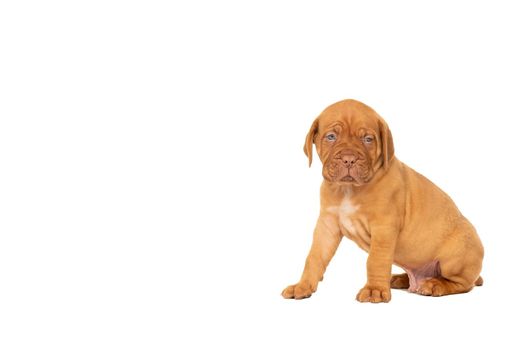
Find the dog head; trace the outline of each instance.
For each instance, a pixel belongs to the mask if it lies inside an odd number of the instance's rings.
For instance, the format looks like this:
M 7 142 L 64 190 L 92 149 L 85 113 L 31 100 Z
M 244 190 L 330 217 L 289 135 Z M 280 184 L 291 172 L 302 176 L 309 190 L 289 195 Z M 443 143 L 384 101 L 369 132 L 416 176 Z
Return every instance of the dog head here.
M 315 144 L 317 153 L 323 165 L 323 176 L 327 181 L 347 185 L 360 186 L 369 182 L 380 169 L 387 170 L 394 157 L 394 149 L 392 135 L 386 122 L 370 107 L 360 102 L 353 100 L 344 100 L 327 107 L 313 123 L 306 137 L 304 151 L 308 158 L 311 166 L 313 144 Z

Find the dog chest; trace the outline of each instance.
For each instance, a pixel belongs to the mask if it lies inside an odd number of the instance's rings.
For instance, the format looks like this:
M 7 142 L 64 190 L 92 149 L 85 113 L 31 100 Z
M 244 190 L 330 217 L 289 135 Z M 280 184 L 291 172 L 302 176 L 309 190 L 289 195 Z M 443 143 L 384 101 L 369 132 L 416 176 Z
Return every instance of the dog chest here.
M 350 195 L 346 195 L 338 206 L 332 206 L 328 208 L 328 212 L 335 216 L 337 220 L 337 223 L 343 235 L 352 240 L 360 247 L 366 251 L 368 251 L 370 244 L 370 237 L 365 228 L 366 224 L 362 223 L 359 217 L 359 206 L 354 204 L 351 199 Z
M 342 200 L 339 206 L 332 206 L 328 208 L 328 212 L 337 216 L 338 223 L 344 234 L 348 236 L 356 236 L 357 234 L 356 226 L 354 224 L 351 217 L 357 212 L 359 206 L 355 206 L 352 202 L 349 195 L 346 195 Z
M 352 214 L 356 213 L 358 208 L 352 204 L 351 200 L 350 200 L 349 196 L 345 196 L 342 201 L 338 209 L 338 213 L 339 221 L 340 226 L 346 230 L 350 236 L 356 236 L 356 229 L 352 221 L 351 216 Z

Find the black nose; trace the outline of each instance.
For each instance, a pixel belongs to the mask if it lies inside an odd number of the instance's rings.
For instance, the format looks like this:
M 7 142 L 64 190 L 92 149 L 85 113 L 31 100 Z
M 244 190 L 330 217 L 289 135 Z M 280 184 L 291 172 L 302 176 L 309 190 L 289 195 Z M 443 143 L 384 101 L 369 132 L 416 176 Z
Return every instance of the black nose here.
M 342 156 L 341 158 L 343 163 L 346 167 L 350 167 L 356 163 L 357 158 L 355 155 L 347 154 Z

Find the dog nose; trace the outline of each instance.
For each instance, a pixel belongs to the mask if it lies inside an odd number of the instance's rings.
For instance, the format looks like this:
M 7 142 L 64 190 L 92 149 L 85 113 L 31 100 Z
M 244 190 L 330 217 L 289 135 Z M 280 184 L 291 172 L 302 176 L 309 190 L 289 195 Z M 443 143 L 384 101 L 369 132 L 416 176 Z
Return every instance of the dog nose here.
M 346 155 L 342 155 L 341 159 L 344 165 L 344 166 L 349 167 L 353 166 L 355 163 L 357 159 L 358 158 L 354 155 L 350 154 L 344 154 Z

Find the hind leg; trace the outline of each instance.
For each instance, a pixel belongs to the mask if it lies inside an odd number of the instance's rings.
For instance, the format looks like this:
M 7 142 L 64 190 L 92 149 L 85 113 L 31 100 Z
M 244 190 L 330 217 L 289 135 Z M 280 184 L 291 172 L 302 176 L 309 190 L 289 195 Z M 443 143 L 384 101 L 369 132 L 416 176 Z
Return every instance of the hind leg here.
M 465 293 L 469 291 L 477 284 L 481 284 L 480 273 L 484 253 L 482 244 L 473 226 L 465 219 L 459 223 L 455 229 L 442 244 L 437 255 L 440 269 L 437 274 L 422 282 L 416 292 L 423 295 L 440 296 L 452 294 Z
M 474 257 L 464 257 L 444 259 L 440 259 L 440 275 L 428 279 L 422 282 L 416 292 L 422 295 L 431 296 L 442 296 L 452 294 L 464 293 L 468 292 L 476 285 L 480 285 L 481 280 L 479 274 L 481 270 L 481 259 L 477 259 L 474 255 Z

